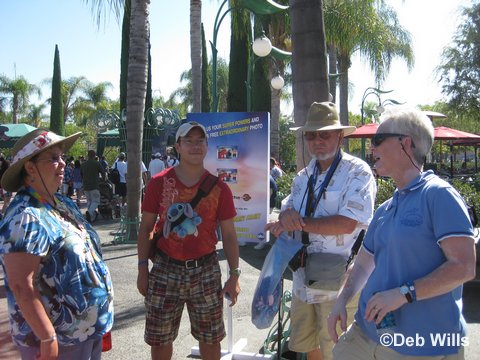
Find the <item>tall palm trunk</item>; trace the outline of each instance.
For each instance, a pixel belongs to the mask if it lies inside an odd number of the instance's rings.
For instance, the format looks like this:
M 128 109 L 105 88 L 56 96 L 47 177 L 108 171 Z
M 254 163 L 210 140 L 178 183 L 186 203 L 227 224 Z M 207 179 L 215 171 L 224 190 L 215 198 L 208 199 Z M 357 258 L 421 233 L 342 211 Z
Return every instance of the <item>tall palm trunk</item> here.
M 294 108 L 294 118 L 296 126 L 301 126 L 305 124 L 308 111 L 311 104 L 316 101 L 328 101 L 329 89 L 328 81 L 326 48 L 322 4 L 322 0 L 290 0 L 290 6 L 292 41 L 292 77 L 293 79 L 292 88 Z M 297 132 L 296 141 L 296 150 L 297 157 L 296 161 L 297 169 L 303 168 L 310 158 L 305 148 L 301 132 Z
M 201 92 L 202 88 L 202 44 L 201 21 L 201 9 L 202 5 L 201 0 L 190 0 L 190 42 L 191 52 L 192 74 L 192 85 L 193 105 L 192 112 L 200 112 L 202 102 L 201 100 L 202 96 Z
M 281 90 L 271 89 L 271 107 L 270 130 L 270 154 L 277 159 L 279 159 L 280 135 L 279 129 L 280 107 L 280 98 Z
M 331 46 L 327 46 L 328 50 L 328 63 L 329 69 L 328 73 L 331 74 L 337 74 L 337 50 L 335 46 L 333 45 L 329 45 Z M 330 93 L 332 96 L 332 102 L 336 103 L 337 81 L 336 75 L 335 77 L 329 77 L 329 89 Z
M 12 104 L 12 123 L 14 124 L 18 124 L 18 120 L 19 102 L 19 96 L 15 94 L 13 95 Z
M 340 112 L 340 120 L 342 125 L 349 125 L 348 112 L 348 82 L 349 84 L 348 76 L 348 72 L 351 63 L 348 55 L 340 54 L 338 58 L 339 67 L 339 71 L 341 74 L 339 82 L 339 90 L 340 106 L 339 110 Z M 349 149 L 348 144 L 348 140 L 347 140 L 344 147 L 347 152 Z
M 141 162 L 143 129 L 145 100 L 147 87 L 148 71 L 148 49 L 150 32 L 148 19 L 149 13 L 150 0 L 131 0 L 130 36 L 127 84 L 127 118 L 126 122 L 127 136 L 128 169 L 127 176 L 127 217 L 131 220 L 138 220 L 140 211 L 141 191 L 142 180 L 141 175 Z M 127 236 L 131 239 L 135 239 L 136 235 L 135 229 L 129 225 Z

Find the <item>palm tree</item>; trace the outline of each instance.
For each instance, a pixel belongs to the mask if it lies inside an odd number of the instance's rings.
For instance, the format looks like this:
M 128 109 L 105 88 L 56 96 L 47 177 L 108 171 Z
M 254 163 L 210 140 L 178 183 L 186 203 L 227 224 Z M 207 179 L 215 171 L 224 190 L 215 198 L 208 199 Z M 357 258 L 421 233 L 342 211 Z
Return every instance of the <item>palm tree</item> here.
M 131 0 L 130 34 L 127 88 L 127 119 L 126 123 L 127 137 L 127 150 L 130 161 L 127 176 L 127 218 L 138 221 L 140 212 L 141 188 L 141 166 L 142 146 L 145 100 L 147 88 L 148 68 L 149 24 L 148 18 L 149 12 L 150 0 Z M 131 239 L 135 239 L 136 233 L 136 229 L 130 227 L 127 234 Z
M 63 103 L 64 107 L 64 116 L 65 122 L 72 118 L 76 108 L 79 106 L 79 97 L 78 92 L 83 91 L 85 85 L 88 81 L 85 77 L 82 76 L 78 77 L 71 77 L 64 81 L 62 80 Z
M 202 96 L 201 92 L 202 90 L 202 42 L 201 19 L 201 10 L 202 4 L 201 0 L 190 0 L 190 39 L 191 61 L 192 65 L 191 72 L 192 80 L 193 112 L 201 112 Z
M 186 112 L 192 112 L 193 94 L 193 90 L 192 69 L 183 71 L 180 77 L 180 81 L 183 85 L 176 89 L 171 93 L 168 101 L 163 103 L 162 107 L 171 108 L 175 108 L 179 110 L 180 116 L 186 116 Z M 218 58 L 217 63 L 217 86 L 219 111 L 226 111 L 226 98 L 228 90 L 228 65 L 223 58 Z M 211 60 L 207 70 L 211 70 L 212 63 Z
M 85 100 L 91 104 L 94 109 L 98 109 L 103 104 L 108 103 L 109 99 L 106 92 L 114 86 L 109 82 L 103 82 L 96 84 L 89 82 L 85 82 L 83 91 L 86 96 Z
M 340 116 L 342 124 L 348 125 L 348 93 L 349 89 L 348 70 L 351 65 L 351 57 L 355 52 L 359 52 L 361 57 L 367 60 L 375 76 L 376 87 L 380 87 L 388 74 L 393 58 L 398 57 L 406 61 L 408 68 L 413 67 L 413 51 L 410 45 L 411 41 L 410 34 L 400 25 L 394 10 L 383 1 L 374 0 L 350 1 L 339 2 L 334 0 L 325 0 L 325 22 L 326 36 L 330 52 L 336 52 L 331 55 L 331 61 L 338 61 L 338 66 L 340 93 Z M 335 86 L 331 90 L 335 93 Z M 331 65 L 332 71 L 335 66 Z
M 0 93 L 7 95 L 7 97 L 11 97 L 10 102 L 12 113 L 12 123 L 17 125 L 18 121 L 18 115 L 22 112 L 28 107 L 29 103 L 30 96 L 35 93 L 39 98 L 41 95 L 41 91 L 39 87 L 33 84 L 31 84 L 22 76 L 17 77 L 19 78 L 11 79 L 3 75 L 0 75 Z
M 26 118 L 28 119 L 30 124 L 35 127 L 37 128 L 41 127 L 42 121 L 49 119 L 48 115 L 44 114 L 44 112 L 47 107 L 47 103 L 45 102 L 38 105 L 33 104 L 29 106 L 29 111 Z
M 141 166 L 143 127 L 148 75 L 148 52 L 150 32 L 148 19 L 150 0 L 131 0 L 130 16 L 129 47 L 127 85 L 127 98 L 126 102 L 127 108 L 126 118 L 127 150 L 129 161 L 129 167 L 127 175 L 127 217 L 130 221 L 126 236 L 131 239 L 136 239 L 136 230 L 133 224 L 138 221 L 140 210 L 141 188 Z M 108 0 L 108 5 L 115 10 L 118 19 L 120 16 L 120 10 L 125 2 L 121 0 Z M 107 4 L 103 0 L 91 0 L 93 9 L 97 8 L 99 22 L 101 15 L 101 9 Z
M 315 101 L 328 101 L 329 89 L 327 70 L 326 48 L 322 4 L 322 0 L 290 0 L 291 38 L 292 36 L 292 89 L 293 97 L 295 126 L 300 126 L 304 125 L 309 107 Z M 296 150 L 297 155 L 296 159 L 297 169 L 303 168 L 309 156 L 304 147 L 300 132 L 297 132 L 296 143 Z

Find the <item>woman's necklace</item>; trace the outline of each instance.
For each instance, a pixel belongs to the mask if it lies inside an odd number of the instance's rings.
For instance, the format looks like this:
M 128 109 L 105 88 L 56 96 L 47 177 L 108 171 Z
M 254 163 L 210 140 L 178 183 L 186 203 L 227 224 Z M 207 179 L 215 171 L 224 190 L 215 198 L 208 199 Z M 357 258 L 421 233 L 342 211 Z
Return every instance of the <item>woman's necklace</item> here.
M 54 206 L 45 198 L 38 192 L 30 187 L 26 187 L 29 194 L 40 202 L 46 209 L 50 211 L 52 210 L 57 212 L 63 220 L 64 220 L 75 226 L 77 228 L 82 231 L 84 228 L 82 223 L 76 220 L 75 216 L 69 211 L 68 207 L 66 207 L 64 203 L 60 202 L 53 194 L 52 198 L 55 204 Z

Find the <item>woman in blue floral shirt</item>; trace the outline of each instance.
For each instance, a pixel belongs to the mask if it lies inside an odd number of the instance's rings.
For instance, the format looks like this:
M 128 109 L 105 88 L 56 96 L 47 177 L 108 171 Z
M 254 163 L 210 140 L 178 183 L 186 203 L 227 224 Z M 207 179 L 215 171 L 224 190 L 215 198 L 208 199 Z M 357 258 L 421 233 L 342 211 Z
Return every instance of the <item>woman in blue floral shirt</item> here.
M 70 199 L 57 193 L 64 177 L 65 165 L 61 155 L 70 148 L 81 133 L 64 138 L 53 133 L 39 129 L 27 134 L 14 145 L 12 163 L 1 179 L 2 188 L 17 193 L 7 210 L 0 226 L 0 260 L 6 274 L 5 281 L 12 338 L 23 359 L 101 359 L 101 337 L 110 330 L 113 322 L 112 287 L 110 274 L 102 258 L 99 237 Z

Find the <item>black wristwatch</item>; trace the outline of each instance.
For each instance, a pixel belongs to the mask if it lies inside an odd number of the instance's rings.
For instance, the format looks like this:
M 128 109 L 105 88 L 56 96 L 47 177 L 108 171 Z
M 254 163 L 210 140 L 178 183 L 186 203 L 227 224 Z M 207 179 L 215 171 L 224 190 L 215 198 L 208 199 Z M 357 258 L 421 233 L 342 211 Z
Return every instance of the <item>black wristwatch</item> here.
M 409 304 L 413 302 L 413 297 L 411 293 L 410 289 L 408 285 L 404 284 L 398 289 L 400 289 L 400 293 L 405 296 Z

